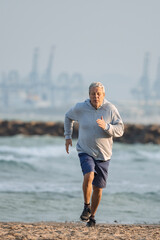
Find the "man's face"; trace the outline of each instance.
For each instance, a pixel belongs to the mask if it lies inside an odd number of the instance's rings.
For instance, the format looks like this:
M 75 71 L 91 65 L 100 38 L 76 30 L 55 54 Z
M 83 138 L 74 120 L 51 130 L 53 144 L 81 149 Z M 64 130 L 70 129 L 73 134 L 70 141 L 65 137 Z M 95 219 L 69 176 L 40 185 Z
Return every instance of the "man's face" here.
M 102 105 L 105 95 L 105 94 L 102 89 L 101 87 L 92 87 L 89 94 L 90 100 L 93 107 L 97 109 Z

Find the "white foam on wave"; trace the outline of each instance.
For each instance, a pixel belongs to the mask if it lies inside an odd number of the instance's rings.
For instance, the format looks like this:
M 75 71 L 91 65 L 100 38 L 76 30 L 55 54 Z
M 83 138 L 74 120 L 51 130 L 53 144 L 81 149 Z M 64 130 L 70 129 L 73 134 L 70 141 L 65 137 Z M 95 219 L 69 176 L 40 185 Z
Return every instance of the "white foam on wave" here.
M 134 183 L 130 181 L 123 180 L 120 182 L 109 182 L 109 183 L 106 190 L 107 194 L 110 193 L 110 194 L 119 193 L 129 193 L 131 192 L 139 194 L 144 194 L 149 192 L 150 191 L 154 192 L 155 193 L 160 192 L 160 186 L 155 184 L 153 186 L 153 184 L 149 182 L 145 183 L 139 183 L 141 182 L 135 183 Z
M 67 183 L 59 184 L 55 184 L 52 182 L 48 183 L 50 182 L 44 183 L 46 182 L 28 182 L 23 181 L 18 183 L 19 182 L 12 181 L 14 182 L 10 182 L 0 183 L 0 192 L 4 192 L 21 193 L 35 193 L 48 192 L 58 194 L 66 194 L 80 192 L 81 190 L 81 184 Z
M 115 143 L 113 149 L 113 158 L 117 159 L 118 161 L 122 161 L 126 160 L 127 162 L 131 159 L 134 161 L 152 161 L 156 162 L 159 161 L 160 157 L 160 150 L 159 145 L 149 144 L 121 144 Z
M 32 165 L 37 165 L 38 161 L 38 158 L 32 157 L 28 157 L 22 156 L 24 157 L 12 155 L 11 154 L 9 155 L 4 155 L 0 154 L 0 162 L 17 163 L 24 163 Z
M 20 147 L 4 146 L 0 146 L 0 153 L 6 154 L 10 153 L 11 154 L 15 154 L 23 156 L 27 156 L 44 157 L 55 157 L 62 156 L 66 155 L 65 148 L 64 146 L 54 145 L 53 146 L 49 146 L 31 147 L 32 146 L 26 147 Z
M 137 150 L 137 155 L 141 156 L 143 158 L 151 160 L 159 160 L 160 159 L 160 149 L 158 149 L 159 151 L 153 151 L 152 149 L 152 151 L 145 149 L 147 150 Z

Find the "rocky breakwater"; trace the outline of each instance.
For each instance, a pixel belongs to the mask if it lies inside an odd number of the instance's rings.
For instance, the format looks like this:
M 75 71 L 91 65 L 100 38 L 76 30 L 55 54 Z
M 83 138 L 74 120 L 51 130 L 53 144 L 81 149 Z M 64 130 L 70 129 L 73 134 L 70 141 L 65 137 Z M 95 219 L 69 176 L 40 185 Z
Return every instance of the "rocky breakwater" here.
M 43 135 L 60 136 L 64 136 L 64 129 L 63 125 L 65 125 L 61 122 L 47 122 L 33 121 L 27 122 L 16 120 L 9 120 L 11 121 L 5 120 L 0 120 L 0 136 L 13 136 L 18 134 L 22 134 L 27 136 L 38 135 Z M 74 131 L 73 135 L 73 139 L 77 137 L 77 127 Z
M 128 144 L 137 143 L 149 143 L 160 144 L 160 125 L 156 124 L 145 125 L 139 124 L 125 124 L 125 129 L 124 134 L 123 136 L 119 138 L 115 138 L 114 141 L 125 143 L 130 143 Z
M 4 120 L 0 120 L 0 136 L 11 136 L 19 134 L 28 135 L 28 136 L 35 135 L 43 135 L 60 136 L 64 136 L 64 132 L 63 123 L 61 122 L 47 122 L 33 121 L 29 122 L 17 121 L 14 120 L 10 121 Z M 128 143 L 130 144 L 135 143 L 149 143 L 160 144 L 160 125 L 153 124 L 149 125 L 135 124 L 125 124 L 125 130 L 124 135 L 120 138 L 115 138 L 114 140 L 115 142 Z M 74 124 L 73 137 L 73 138 L 77 138 L 78 134 L 78 124 Z

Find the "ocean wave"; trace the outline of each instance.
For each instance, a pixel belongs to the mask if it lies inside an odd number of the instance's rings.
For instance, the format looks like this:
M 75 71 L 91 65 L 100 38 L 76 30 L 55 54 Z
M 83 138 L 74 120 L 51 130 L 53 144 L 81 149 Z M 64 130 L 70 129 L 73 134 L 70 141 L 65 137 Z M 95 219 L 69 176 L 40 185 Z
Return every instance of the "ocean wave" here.
M 15 185 L 14 183 L 15 182 L 11 183 L 0 184 L 0 193 L 16 193 L 14 194 L 23 193 L 51 193 L 55 195 L 57 194 L 66 195 L 66 196 L 71 195 L 77 194 L 77 193 L 81 195 L 81 185 L 76 186 L 73 184 L 63 185 L 56 185 L 52 183 L 48 184 L 50 183 L 44 184 L 46 183 L 39 185 L 40 184 L 35 184 L 29 183 L 31 184 L 24 183 L 20 183 Z
M 149 201 L 153 203 L 159 203 L 160 195 L 160 191 L 154 192 L 150 192 L 140 193 L 134 192 L 130 191 L 132 192 L 124 192 L 112 193 L 104 194 L 104 198 L 108 197 L 107 198 L 109 202 L 111 200 L 117 202 L 123 202 L 123 200 L 125 204 L 126 200 L 128 202 L 134 202 L 132 203 L 136 204 L 140 201 L 144 201 L 143 200 L 148 202 Z
M 120 160 L 124 160 L 133 159 L 133 161 L 154 161 L 159 161 L 160 157 L 160 149 L 158 145 L 148 144 L 140 144 L 126 145 L 128 144 L 123 145 L 118 143 L 115 143 L 113 149 L 113 157 L 116 158 Z
M 143 161 L 149 160 L 153 160 L 154 157 L 154 161 L 157 160 L 159 160 L 160 159 L 160 150 L 158 149 L 159 151 L 150 151 L 146 149 L 147 150 L 137 150 L 136 153 L 137 157 L 135 156 L 134 160 L 138 160 L 136 159 Z
M 50 146 L 30 147 L 32 146 L 26 147 L 21 147 L 19 146 L 15 147 L 7 146 L 0 146 L 0 152 L 1 154 L 5 154 L 9 153 L 16 154 L 23 156 L 27 156 L 44 157 L 53 157 L 64 156 L 66 155 L 65 148 L 64 146 L 52 145 L 54 146 Z
M 23 162 L 11 160 L 8 159 L 6 162 L 6 158 L 4 161 L 4 159 L 0 159 L 0 168 L 1 168 L 0 172 L 1 172 L 5 169 L 3 168 L 6 167 L 6 169 L 12 168 L 12 170 L 13 172 L 15 168 L 17 172 L 18 169 L 19 167 L 22 172 L 22 168 L 24 170 L 36 171 L 36 169 L 33 165 L 33 164 L 28 163 L 30 162 L 25 162 L 21 161 Z
M 82 191 L 81 193 L 81 188 L 77 187 L 65 188 L 56 188 L 56 189 L 51 187 L 47 189 L 37 188 L 33 187 L 31 188 L 27 188 L 27 186 L 23 186 L 23 190 L 21 187 L 17 188 L 7 188 L 7 186 L 3 186 L 3 188 L 2 189 L 0 185 L 0 195 L 1 193 L 12 194 L 18 194 L 16 195 L 23 194 L 50 194 L 54 196 L 54 198 L 58 198 L 60 196 L 63 198 L 71 198 L 77 196 L 81 197 Z M 159 204 L 160 194 L 160 192 L 147 192 L 142 194 L 133 192 L 121 192 L 117 193 L 108 193 L 107 195 L 103 194 L 103 201 L 107 200 L 108 204 L 110 202 L 114 203 L 113 202 L 117 203 L 117 202 L 126 204 L 126 202 L 131 202 L 135 204 L 136 204 L 140 201 L 150 202 L 154 203 Z
M 22 168 L 26 168 L 26 167 L 31 169 L 34 170 L 35 170 L 36 166 L 38 166 L 38 162 L 39 162 L 38 158 L 32 157 L 24 157 L 23 155 L 23 157 L 11 155 L 0 155 L 0 167 L 1 165 L 0 171 L 0 173 L 2 169 L 1 169 L 5 164 L 6 168 L 8 165 L 8 171 L 9 169 L 13 171 L 13 169 L 14 167 L 22 169 Z

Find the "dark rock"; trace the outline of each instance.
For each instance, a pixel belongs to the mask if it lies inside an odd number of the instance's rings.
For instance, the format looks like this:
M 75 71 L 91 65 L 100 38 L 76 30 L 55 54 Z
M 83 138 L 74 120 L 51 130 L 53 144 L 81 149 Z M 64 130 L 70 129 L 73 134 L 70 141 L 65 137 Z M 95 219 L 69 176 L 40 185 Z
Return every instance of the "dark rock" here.
M 12 120 L 14 121 L 0 120 L 0 136 L 12 136 L 18 134 L 23 134 L 28 136 L 35 135 L 44 135 L 59 136 L 63 137 L 64 135 L 64 127 L 62 122 L 46 122 L 34 121 L 28 122 L 18 121 Z M 160 144 L 160 125 L 155 124 L 149 125 L 135 124 L 125 124 L 125 129 L 124 134 L 122 137 L 113 139 L 116 142 L 133 144 L 131 143 L 149 143 Z M 78 135 L 78 123 L 74 123 L 73 129 L 73 133 L 72 137 L 77 139 Z

